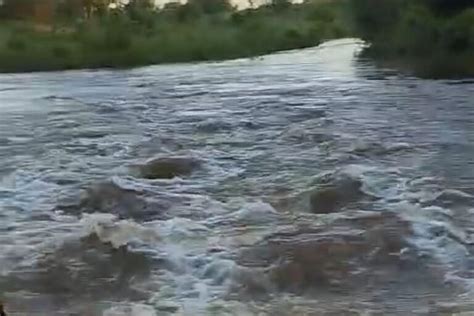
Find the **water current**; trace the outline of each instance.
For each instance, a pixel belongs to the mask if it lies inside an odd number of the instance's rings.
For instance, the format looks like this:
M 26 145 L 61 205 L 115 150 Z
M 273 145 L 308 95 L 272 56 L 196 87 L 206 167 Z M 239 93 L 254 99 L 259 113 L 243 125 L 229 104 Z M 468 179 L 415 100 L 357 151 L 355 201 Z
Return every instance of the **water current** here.
M 369 61 L 355 57 L 363 44 L 351 39 L 329 42 L 316 48 L 280 53 L 259 58 L 210 63 L 153 66 L 128 70 L 109 70 L 0 75 L 0 299 L 9 315 L 472 315 L 474 311 L 474 82 L 464 81 L 423 80 L 376 67 Z

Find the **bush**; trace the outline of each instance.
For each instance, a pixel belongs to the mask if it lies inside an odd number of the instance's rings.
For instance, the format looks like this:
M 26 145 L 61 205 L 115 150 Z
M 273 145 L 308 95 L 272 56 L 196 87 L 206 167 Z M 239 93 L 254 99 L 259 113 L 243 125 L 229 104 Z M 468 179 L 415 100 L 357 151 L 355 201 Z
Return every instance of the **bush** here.
M 190 0 L 186 5 L 168 4 L 161 10 L 156 10 L 146 6 L 148 0 L 135 0 L 123 10 L 116 10 L 102 16 L 96 15 L 84 21 L 76 20 L 77 15 L 68 8 L 62 8 L 63 15 L 59 21 L 65 32 L 38 33 L 31 30 L 16 31 L 8 25 L 0 25 L 0 71 L 52 70 L 70 68 L 125 67 L 167 62 L 177 62 L 203 60 L 215 60 L 262 55 L 276 51 L 318 45 L 321 38 L 328 38 L 343 28 L 339 24 L 338 6 L 320 4 L 316 3 L 292 4 L 285 0 L 277 0 L 271 5 L 243 11 L 236 11 L 227 0 Z M 310 11 L 318 12 L 313 19 L 307 16 Z M 8 37 L 1 37 L 3 31 Z
M 59 45 L 57 45 L 52 48 L 52 50 L 53 56 L 57 58 L 64 59 L 70 57 L 71 53 L 71 52 L 68 47 Z
M 188 0 L 188 6 L 196 8 L 194 9 L 201 12 L 204 14 L 217 14 L 225 12 L 229 12 L 233 11 L 233 7 L 232 6 L 228 0 Z
M 26 49 L 27 47 L 27 43 L 24 38 L 17 34 L 11 35 L 7 42 L 7 47 L 12 50 L 18 51 L 22 51 Z
M 291 0 L 272 0 L 271 5 L 272 8 L 278 11 L 286 11 L 292 5 L 290 1 Z
M 132 43 L 132 35 L 130 31 L 120 30 L 108 29 L 105 34 L 104 42 L 105 48 L 111 50 L 111 51 L 116 50 L 125 50 L 129 49 Z
M 428 75 L 431 71 L 436 77 L 445 76 L 474 75 L 473 64 L 470 60 L 474 60 L 474 2 L 461 0 L 426 0 L 422 1 L 390 0 L 379 1 L 373 0 L 352 0 L 352 5 L 356 29 L 359 36 L 370 42 L 371 47 L 365 52 L 378 59 L 389 60 L 399 60 L 397 63 L 411 66 L 417 73 L 420 69 L 424 76 Z M 465 67 L 459 66 L 465 62 Z

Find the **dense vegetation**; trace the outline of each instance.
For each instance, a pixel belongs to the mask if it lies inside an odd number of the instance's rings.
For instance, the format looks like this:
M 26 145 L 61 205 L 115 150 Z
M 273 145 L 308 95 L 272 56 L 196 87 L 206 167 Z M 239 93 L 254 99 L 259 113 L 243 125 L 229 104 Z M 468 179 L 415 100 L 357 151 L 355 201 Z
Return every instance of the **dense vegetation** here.
M 327 39 L 349 36 L 359 36 L 371 44 L 363 54 L 385 64 L 414 72 L 418 75 L 434 77 L 474 76 L 474 0 L 311 0 L 298 4 L 292 4 L 287 0 L 273 0 L 266 5 L 256 8 L 252 0 L 248 0 L 250 9 L 238 10 L 226 0 L 190 0 L 185 4 L 171 3 L 160 9 L 155 8 L 149 0 L 132 0 L 127 6 L 110 9 L 112 0 L 4 0 L 4 5 L 0 7 L 0 71 L 24 71 L 108 67 L 126 67 L 160 63 L 226 59 L 261 55 L 276 51 L 314 46 Z
M 353 0 L 351 10 L 354 16 L 356 32 L 359 36 L 368 41 L 371 45 L 365 52 L 365 56 L 370 56 L 381 62 L 415 72 L 418 75 L 429 77 L 451 77 L 474 76 L 474 1 L 469 0 Z
M 148 0 L 134 0 L 124 8 L 108 9 L 107 0 L 41 0 L 43 5 L 33 8 L 28 7 L 29 0 L 7 0 L 0 13 L 0 71 L 25 71 L 107 67 L 125 67 L 168 62 L 179 62 L 203 60 L 215 60 L 260 55 L 276 51 L 313 46 L 325 39 L 346 36 L 347 32 L 344 22 L 342 3 L 322 0 L 291 5 L 287 0 L 276 0 L 265 6 L 238 11 L 225 0 L 190 0 L 184 5 L 172 3 L 159 10 L 153 7 Z

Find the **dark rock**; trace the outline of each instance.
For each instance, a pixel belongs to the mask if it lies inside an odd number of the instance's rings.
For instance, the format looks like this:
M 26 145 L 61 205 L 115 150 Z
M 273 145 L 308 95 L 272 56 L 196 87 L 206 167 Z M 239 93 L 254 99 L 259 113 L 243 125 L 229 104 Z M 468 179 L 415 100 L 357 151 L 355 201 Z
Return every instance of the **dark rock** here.
M 266 273 L 268 278 L 277 290 L 296 292 L 319 289 L 340 288 L 352 288 L 361 282 L 367 282 L 367 279 L 377 275 L 383 275 L 386 270 L 400 267 L 404 263 L 401 254 L 406 249 L 410 247 L 406 240 L 412 233 L 410 225 L 394 215 L 388 214 L 384 215 L 373 213 L 371 216 L 340 219 L 328 226 L 296 227 L 284 232 L 275 233 L 255 245 L 243 250 L 240 254 L 238 261 L 241 266 L 254 269 L 263 269 Z
M 141 192 L 129 189 L 125 189 L 112 182 L 105 182 L 94 185 L 86 190 L 80 204 L 81 208 L 92 211 L 122 215 L 130 212 L 134 213 L 145 208 L 145 201 L 140 197 Z
M 221 120 L 208 120 L 197 125 L 197 129 L 199 132 L 206 133 L 215 133 L 224 130 L 228 130 L 232 129 L 232 124 L 225 122 Z
M 4 310 L 4 307 L 2 303 L 0 303 L 0 316 L 5 316 L 7 315 Z
M 330 213 L 335 211 L 349 203 L 354 202 L 365 196 L 361 189 L 363 183 L 359 180 L 348 178 L 344 179 L 324 185 L 310 195 L 310 203 L 311 211 L 315 213 Z
M 315 130 L 310 130 L 302 128 L 293 128 L 284 132 L 283 136 L 287 139 L 293 141 L 303 142 L 320 143 L 328 142 L 334 139 L 334 136 Z
M 158 310 L 163 313 L 169 313 L 173 314 L 178 312 L 179 310 L 179 306 L 167 305 L 162 305 L 157 307 Z
M 258 123 L 251 121 L 241 121 L 239 125 L 245 128 L 254 130 L 260 128 L 260 125 Z
M 145 254 L 132 251 L 126 247 L 116 249 L 102 242 L 95 235 L 78 240 L 69 240 L 59 248 L 40 257 L 33 267 L 29 270 L 10 274 L 6 279 L 0 281 L 0 287 L 4 281 L 11 291 L 20 291 L 26 288 L 33 292 L 40 293 L 44 295 L 52 295 L 60 299 L 96 299 L 125 298 L 133 300 L 142 300 L 147 298 L 147 294 L 131 286 L 134 282 L 147 279 L 152 271 L 155 262 Z
M 111 181 L 95 184 L 85 190 L 80 198 L 78 202 L 73 201 L 67 202 L 67 204 L 58 206 L 58 208 L 70 214 L 79 215 L 83 213 L 108 213 L 113 214 L 122 219 L 126 219 L 131 218 L 140 221 L 145 220 L 160 219 L 167 218 L 165 213 L 169 207 L 166 201 L 162 201 L 158 202 L 147 198 L 146 193 L 132 189 L 123 188 Z
M 200 162 L 194 158 L 182 157 L 169 157 L 165 158 L 159 158 L 152 160 L 148 162 L 144 165 L 140 166 L 139 169 L 141 176 L 147 179 L 171 179 L 175 177 L 185 176 L 189 176 L 196 169 L 200 166 Z

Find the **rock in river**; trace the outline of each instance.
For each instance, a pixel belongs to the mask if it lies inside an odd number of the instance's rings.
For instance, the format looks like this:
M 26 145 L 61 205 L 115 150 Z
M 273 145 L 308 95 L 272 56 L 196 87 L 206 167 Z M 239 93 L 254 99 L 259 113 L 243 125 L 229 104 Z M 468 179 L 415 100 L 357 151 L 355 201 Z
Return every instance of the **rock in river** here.
M 330 213 L 334 212 L 339 208 L 349 203 L 357 201 L 364 196 L 364 194 L 361 189 L 363 184 L 360 180 L 349 178 L 345 178 L 325 185 L 310 194 L 310 201 L 311 211 L 315 213 Z
M 167 200 L 159 200 L 152 197 L 148 196 L 147 192 L 137 189 L 125 188 L 112 181 L 106 181 L 93 184 L 82 192 L 78 200 L 74 200 L 58 206 L 58 209 L 62 210 L 69 214 L 80 215 L 86 213 L 106 213 L 113 214 L 122 219 L 133 219 L 138 221 L 167 218 L 166 212 L 169 208 L 169 204 Z
M 190 174 L 200 166 L 200 162 L 196 159 L 188 157 L 165 157 L 161 158 L 157 158 L 149 161 L 145 164 L 139 167 L 139 171 L 141 176 L 147 179 L 171 179 L 175 177 L 189 176 Z
M 320 290 L 334 288 L 351 288 L 356 289 L 381 279 L 384 282 L 391 282 L 385 278 L 388 272 L 401 270 L 407 273 L 412 270 L 410 263 L 403 258 L 402 253 L 408 252 L 411 247 L 406 240 L 412 233 L 410 225 L 406 222 L 393 214 L 369 213 L 368 216 L 349 217 L 337 220 L 329 225 L 317 225 L 295 227 L 269 235 L 263 240 L 241 252 L 238 261 L 241 267 L 262 271 L 276 290 L 295 292 L 305 292 L 309 290 Z M 247 284 L 242 278 L 244 290 L 253 291 L 254 287 Z

